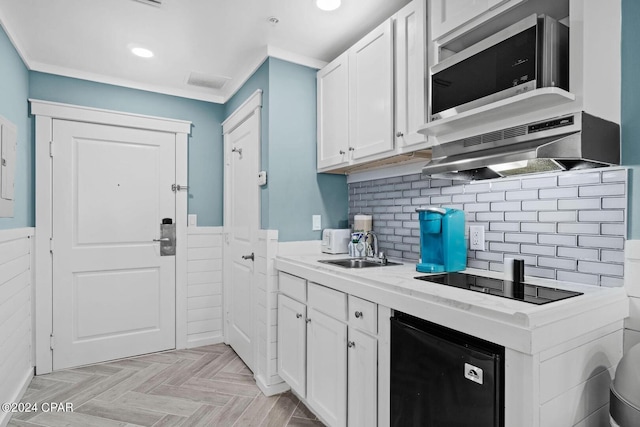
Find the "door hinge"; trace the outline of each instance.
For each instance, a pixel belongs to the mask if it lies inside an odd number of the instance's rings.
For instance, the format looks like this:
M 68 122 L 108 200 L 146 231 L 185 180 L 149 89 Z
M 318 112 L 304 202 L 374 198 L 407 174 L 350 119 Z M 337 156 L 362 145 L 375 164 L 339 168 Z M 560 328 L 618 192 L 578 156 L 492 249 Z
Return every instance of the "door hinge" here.
M 53 157 L 53 141 L 50 141 L 49 144 L 49 153 L 50 157 Z
M 188 190 L 188 186 L 176 184 L 172 184 L 171 188 L 173 192 L 182 191 L 186 191 Z
M 50 238 L 50 253 L 53 253 L 54 246 L 53 242 L 53 238 Z
M 51 334 L 50 337 L 50 349 L 53 350 L 54 350 L 55 346 L 55 338 L 53 334 Z

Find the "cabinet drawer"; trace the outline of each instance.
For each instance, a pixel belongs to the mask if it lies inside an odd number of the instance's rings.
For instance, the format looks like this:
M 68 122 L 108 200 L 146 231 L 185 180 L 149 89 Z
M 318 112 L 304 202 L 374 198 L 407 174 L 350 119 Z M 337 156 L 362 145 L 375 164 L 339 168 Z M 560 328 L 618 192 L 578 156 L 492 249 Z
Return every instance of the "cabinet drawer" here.
M 347 319 L 347 294 L 313 283 L 308 283 L 308 305 L 322 312 L 339 320 L 346 321 Z
M 377 304 L 351 295 L 349 295 L 348 300 L 349 305 L 348 314 L 348 319 L 350 326 L 373 334 L 377 334 Z
M 285 273 L 279 272 L 279 290 L 283 293 L 299 301 L 305 302 L 307 297 L 307 280 Z

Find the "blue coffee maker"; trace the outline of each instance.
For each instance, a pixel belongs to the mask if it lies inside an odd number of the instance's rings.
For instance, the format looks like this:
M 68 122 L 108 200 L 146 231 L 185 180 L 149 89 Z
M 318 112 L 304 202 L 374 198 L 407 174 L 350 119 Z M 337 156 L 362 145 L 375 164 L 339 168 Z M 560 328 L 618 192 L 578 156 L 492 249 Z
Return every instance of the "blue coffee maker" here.
M 460 271 L 466 269 L 467 252 L 465 236 L 465 216 L 463 211 L 455 209 L 434 207 L 416 208 L 419 216 L 420 228 L 420 260 L 416 267 L 416 271 L 426 273 L 449 272 Z

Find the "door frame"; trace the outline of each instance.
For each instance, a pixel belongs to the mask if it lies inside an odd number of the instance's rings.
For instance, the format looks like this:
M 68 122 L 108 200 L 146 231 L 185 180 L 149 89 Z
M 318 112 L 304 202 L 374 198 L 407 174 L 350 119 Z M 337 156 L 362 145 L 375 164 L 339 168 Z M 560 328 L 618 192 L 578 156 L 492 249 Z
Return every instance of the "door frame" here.
M 53 330 L 53 313 L 52 240 L 52 198 L 53 194 L 52 157 L 55 153 L 55 146 L 52 142 L 53 138 L 53 119 L 65 120 L 174 133 L 176 137 L 175 162 L 177 185 L 187 185 L 188 171 L 187 144 L 191 129 L 191 122 L 80 106 L 33 99 L 29 99 L 32 114 L 35 118 L 35 284 L 35 366 L 37 375 L 51 372 L 53 363 L 51 335 Z M 176 348 L 186 348 L 187 336 L 187 191 L 177 191 L 176 196 L 176 273 Z
M 229 167 L 231 154 L 227 139 L 227 135 L 252 116 L 257 115 L 258 122 L 257 129 L 259 138 L 256 171 L 261 167 L 262 125 L 261 114 L 263 90 L 258 89 L 245 101 L 222 123 L 224 149 L 224 193 L 223 232 L 224 236 L 223 255 L 223 332 L 224 342 L 228 344 L 229 334 L 228 327 L 229 299 L 224 295 L 231 295 L 230 284 L 229 280 L 231 268 L 230 252 L 228 248 L 230 231 L 228 227 L 230 215 L 230 207 L 229 198 L 231 193 L 230 188 L 230 172 Z M 255 260 L 251 289 L 251 321 L 253 337 L 251 341 L 254 365 L 253 370 L 255 374 L 258 361 L 257 330 L 255 311 L 257 303 L 255 273 Z M 255 223 L 256 233 L 252 238 L 252 244 L 255 248 L 258 239 L 257 233 L 261 228 L 261 203 L 260 190 L 255 201 L 255 211 L 258 212 L 257 219 Z

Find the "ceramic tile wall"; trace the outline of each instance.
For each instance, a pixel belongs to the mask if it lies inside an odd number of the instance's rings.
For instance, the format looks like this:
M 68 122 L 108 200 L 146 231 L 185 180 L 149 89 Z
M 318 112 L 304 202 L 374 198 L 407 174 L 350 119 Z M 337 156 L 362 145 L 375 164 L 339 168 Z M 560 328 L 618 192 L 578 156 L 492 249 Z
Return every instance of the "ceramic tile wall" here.
M 627 188 L 628 177 L 626 168 L 610 168 L 472 182 L 462 182 L 447 180 L 423 179 L 417 174 L 353 183 L 349 183 L 349 212 L 351 225 L 355 214 L 372 214 L 374 219 L 373 228 L 379 239 L 379 247 L 390 257 L 402 258 L 414 262 L 419 258 L 419 224 L 415 210 L 419 206 L 441 206 L 465 210 L 467 231 L 470 225 L 484 225 L 486 242 L 484 251 L 468 251 L 468 267 L 502 272 L 504 256 L 524 258 L 527 275 L 602 286 L 623 286 L 624 250 L 626 231 Z

